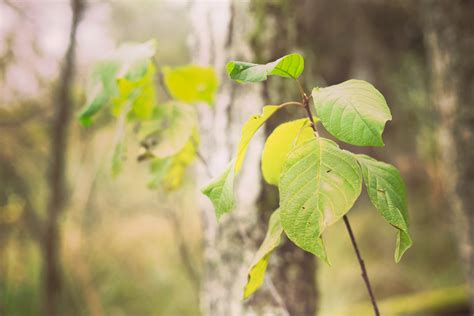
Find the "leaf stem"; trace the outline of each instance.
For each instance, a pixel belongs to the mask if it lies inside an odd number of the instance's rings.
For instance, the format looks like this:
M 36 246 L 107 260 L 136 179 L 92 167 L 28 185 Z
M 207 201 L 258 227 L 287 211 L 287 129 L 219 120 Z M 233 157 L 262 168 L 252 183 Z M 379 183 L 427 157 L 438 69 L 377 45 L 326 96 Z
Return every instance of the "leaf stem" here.
M 309 104 L 310 97 L 307 96 L 306 93 L 303 92 L 302 96 L 303 100 L 302 101 L 304 108 L 311 123 L 311 126 L 314 132 L 316 137 L 319 138 L 319 135 L 316 124 L 313 117 Z
M 345 216 L 344 214 L 343 219 L 348 232 L 359 263 L 361 270 L 361 275 L 366 285 L 371 301 L 374 310 L 375 316 L 379 316 L 380 314 L 377 304 L 371 285 L 365 265 L 364 261 L 361 256 L 356 240 L 354 235 L 348 218 L 346 214 Z
M 299 89 L 300 95 L 301 93 L 301 95 L 303 99 L 305 95 L 306 97 L 306 95 L 303 88 L 301 84 L 297 78 L 294 78 L 296 82 Z
M 291 102 L 286 102 L 279 105 L 279 106 L 283 107 L 291 105 L 296 105 L 300 107 L 304 107 L 304 104 L 300 102 L 294 101 L 289 101 Z
M 203 156 L 199 150 L 196 151 L 196 152 L 198 159 L 202 164 L 207 175 L 211 180 L 213 177 L 210 167 L 206 160 Z
M 360 267 L 361 271 L 361 275 L 364 281 L 368 291 L 371 301 L 374 310 L 375 316 L 380 316 L 380 314 L 376 300 L 372 288 L 365 265 L 364 261 L 361 255 L 354 235 L 348 218 L 345 214 L 343 217 L 344 222 L 350 238 L 358 260 Z M 303 90 L 302 95 L 302 102 L 305 109 L 308 117 L 311 122 L 311 126 L 314 132 L 316 137 L 320 137 L 319 136 L 316 125 L 313 118 L 309 104 L 310 96 L 309 98 Z

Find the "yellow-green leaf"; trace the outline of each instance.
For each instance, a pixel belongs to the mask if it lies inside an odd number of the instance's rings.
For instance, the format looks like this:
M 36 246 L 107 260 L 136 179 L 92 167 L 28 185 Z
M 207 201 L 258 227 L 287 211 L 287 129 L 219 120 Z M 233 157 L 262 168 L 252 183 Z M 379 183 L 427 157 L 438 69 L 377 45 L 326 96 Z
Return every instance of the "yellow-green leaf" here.
M 167 67 L 163 68 L 164 80 L 167 89 L 172 96 L 177 100 L 187 103 L 206 102 L 209 104 L 213 104 L 215 94 L 218 88 L 218 78 L 213 68 L 194 65 L 188 65 L 181 67 L 173 68 Z
M 282 105 L 269 105 L 264 107 L 261 115 L 254 115 L 243 125 L 241 139 L 238 146 L 237 152 L 237 156 L 223 174 L 211 182 L 202 192 L 209 197 L 213 203 L 218 217 L 225 213 L 230 211 L 234 206 L 234 198 L 233 193 L 234 177 L 240 170 L 246 154 L 250 140 L 260 127 L 278 110 L 282 108 Z
M 281 124 L 273 131 L 267 139 L 262 154 L 262 165 L 261 163 L 263 177 L 269 184 L 278 185 L 282 167 L 290 150 L 295 146 L 315 137 L 312 129 L 309 120 L 305 118 Z
M 280 245 L 283 229 L 280 220 L 279 210 L 277 209 L 271 216 L 269 222 L 267 232 L 262 244 L 255 255 L 248 273 L 248 280 L 244 290 L 244 299 L 246 299 L 252 295 L 263 283 L 270 256 L 274 250 L 276 248 Z
M 131 106 L 131 111 L 130 115 L 142 120 L 151 118 L 157 103 L 154 78 L 155 72 L 155 67 L 153 63 L 148 62 L 144 73 L 140 77 L 132 79 L 124 77 L 117 80 L 118 94 L 113 100 L 113 106 L 112 111 L 116 116 L 121 112 L 123 108 L 129 105 Z
M 165 158 L 177 154 L 185 145 L 188 141 L 193 131 L 197 126 L 197 115 L 194 107 L 175 101 L 171 101 L 159 106 L 162 110 L 160 116 L 157 120 L 148 121 L 143 124 L 142 132 L 140 132 L 140 136 L 145 139 L 141 143 L 146 143 L 149 151 L 155 156 L 159 158 Z M 142 135 L 146 132 L 146 135 Z
M 127 43 L 123 44 L 104 59 L 96 64 L 93 69 L 88 86 L 87 93 L 86 104 L 79 115 L 80 122 L 84 125 L 90 125 L 92 122 L 92 117 L 98 112 L 114 98 L 121 98 L 123 102 L 115 101 L 113 113 L 120 116 L 121 110 L 124 106 L 125 102 L 138 102 L 131 114 L 135 114 L 139 118 L 147 118 L 150 113 L 151 103 L 156 103 L 149 100 L 154 97 L 154 87 L 153 83 L 142 93 L 141 100 L 135 101 L 136 95 L 131 101 L 128 97 L 131 91 L 129 90 L 130 86 L 124 87 L 126 91 L 118 92 L 117 79 L 122 79 L 126 81 L 133 82 L 140 81 L 145 76 L 149 75 L 151 69 L 154 73 L 154 68 L 152 64 L 152 58 L 155 54 L 156 50 L 156 43 L 153 39 L 144 43 Z M 153 91 L 149 90 L 153 87 Z
M 197 146 L 199 142 L 199 138 L 197 132 L 194 132 L 186 144 L 179 153 L 172 157 L 172 162 L 168 171 L 163 179 L 163 188 L 166 190 L 171 191 L 175 190 L 180 187 L 183 182 L 185 174 L 186 169 L 192 162 L 195 158 L 197 154 Z
M 153 158 L 150 164 L 150 172 L 152 173 L 153 179 L 147 184 L 151 189 L 160 186 L 167 191 L 173 191 L 179 188 L 183 183 L 188 166 L 192 163 L 197 155 L 197 149 L 199 142 L 199 135 L 196 129 L 194 130 L 191 136 L 181 150 L 175 155 L 164 158 Z
M 254 135 L 258 130 L 275 112 L 281 108 L 281 106 L 273 105 L 264 106 L 261 115 L 254 115 L 243 125 L 241 139 L 239 143 L 237 151 L 236 163 L 235 170 L 236 168 L 236 173 L 240 171 L 248 148 L 248 144 Z

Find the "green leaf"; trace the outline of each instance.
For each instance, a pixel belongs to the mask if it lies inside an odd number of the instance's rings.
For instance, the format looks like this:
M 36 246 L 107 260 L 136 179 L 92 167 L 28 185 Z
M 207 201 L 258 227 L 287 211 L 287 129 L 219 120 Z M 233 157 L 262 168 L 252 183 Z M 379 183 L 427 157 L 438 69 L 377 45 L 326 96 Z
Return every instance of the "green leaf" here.
M 315 137 L 314 133 L 310 125 L 309 120 L 305 118 L 281 124 L 274 130 L 266 140 L 262 155 L 262 162 L 261 164 L 263 177 L 269 184 L 278 185 L 280 177 L 281 170 L 289 152 L 293 147 Z
M 216 213 L 218 219 L 225 213 L 229 211 L 234 207 L 235 203 L 234 193 L 233 190 L 234 186 L 235 164 L 235 158 L 229 165 L 226 169 L 222 175 L 215 179 L 205 188 L 202 191 L 205 195 L 209 197 L 214 206 Z
M 383 146 L 382 134 L 386 122 L 392 118 L 390 111 L 384 97 L 374 86 L 367 82 L 362 80 L 349 80 L 342 83 L 324 88 L 315 88 L 312 92 L 313 99 L 317 114 L 325 128 L 334 136 L 343 141 L 350 144 L 362 146 Z
M 360 169 L 355 159 L 347 152 L 341 149 L 332 141 L 319 137 L 308 141 L 303 144 L 293 148 L 288 155 L 282 170 L 279 186 L 281 218 L 283 228 L 288 237 L 299 247 L 327 261 L 326 253 L 320 237 L 325 228 L 334 223 L 349 211 L 360 194 L 362 178 Z
M 364 180 L 369 197 L 372 203 L 387 221 L 398 230 L 397 239 L 397 245 L 395 253 L 395 259 L 398 263 L 405 251 L 413 244 L 409 234 L 409 226 L 405 184 L 398 170 L 393 165 L 378 161 L 366 155 L 355 155 L 355 156 L 361 167 Z
M 270 217 L 266 235 L 260 247 L 254 257 L 248 273 L 248 280 L 246 285 L 245 285 L 243 298 L 246 299 L 252 295 L 263 283 L 265 274 L 271 254 L 280 244 L 283 230 L 280 219 L 279 210 L 277 209 Z
M 257 82 L 266 80 L 268 75 L 274 75 L 287 78 L 298 78 L 304 70 L 304 60 L 301 55 L 294 53 L 285 56 L 273 62 L 265 64 L 255 64 L 246 62 L 232 61 L 227 64 L 227 71 L 231 79 L 242 82 Z
M 254 115 L 243 125 L 241 139 L 238 146 L 236 158 L 233 161 L 230 166 L 233 170 L 226 169 L 222 175 L 210 183 L 207 188 L 203 190 L 203 193 L 209 197 L 214 204 L 218 218 L 223 214 L 230 211 L 234 206 L 234 198 L 233 194 L 234 178 L 241 168 L 247 151 L 250 140 L 257 131 L 274 113 L 283 107 L 282 105 L 268 105 L 263 108 L 261 115 Z
M 187 143 L 197 125 L 197 115 L 195 109 L 189 105 L 174 101 L 171 101 L 159 106 L 162 116 L 155 120 L 151 120 L 144 123 L 138 136 L 145 139 L 141 143 L 146 143 L 149 151 L 155 156 L 159 158 L 165 158 L 177 154 Z
M 214 103 L 214 97 L 218 87 L 218 79 L 213 67 L 205 67 L 194 65 L 173 68 L 167 67 L 163 68 L 164 80 L 167 89 L 174 99 L 187 103 L 206 102 L 210 104 Z
M 89 87 L 86 91 L 86 103 L 79 115 L 79 120 L 82 125 L 87 126 L 92 125 L 92 117 L 104 107 L 115 93 L 117 89 L 115 81 L 115 77 L 119 69 L 119 64 L 113 61 L 105 61 L 97 64 L 93 69 L 90 80 Z
M 151 98 L 154 98 L 154 85 L 151 79 L 154 73 L 154 67 L 150 59 L 155 55 L 156 49 L 156 42 L 152 40 L 144 43 L 127 43 L 122 45 L 116 50 L 110 54 L 108 58 L 99 62 L 94 66 L 90 79 L 89 87 L 86 92 L 86 103 L 79 115 L 79 119 L 80 123 L 87 126 L 91 124 L 93 116 L 97 113 L 114 98 L 119 94 L 117 83 L 117 79 L 127 80 L 129 91 L 131 82 L 142 81 L 146 76 L 149 84 L 147 89 L 135 94 L 138 99 L 133 113 L 139 118 L 147 117 L 150 112 L 149 105 Z M 115 109 L 114 113 L 118 115 L 121 111 L 122 104 L 115 104 Z M 123 99 L 124 92 L 122 90 L 121 94 Z

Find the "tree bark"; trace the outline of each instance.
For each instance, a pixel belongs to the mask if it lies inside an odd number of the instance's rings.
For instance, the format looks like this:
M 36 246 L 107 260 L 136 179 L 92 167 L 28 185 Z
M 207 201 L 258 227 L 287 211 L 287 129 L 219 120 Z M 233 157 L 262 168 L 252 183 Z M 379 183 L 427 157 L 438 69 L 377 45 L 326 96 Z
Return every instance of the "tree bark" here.
M 465 0 L 448 1 L 436 0 L 424 1 L 423 11 L 425 15 L 425 42 L 430 59 L 432 74 L 431 83 L 433 102 L 439 115 L 438 132 L 439 157 L 443 178 L 444 190 L 452 212 L 455 231 L 459 239 L 459 250 L 465 265 L 467 277 L 470 287 L 470 308 L 474 310 L 474 254 L 473 250 L 474 238 L 474 90 L 474 29 L 472 25 L 472 12 L 474 12 L 474 2 Z
M 56 103 L 56 112 L 53 121 L 51 132 L 51 160 L 49 172 L 49 177 L 50 195 L 49 199 L 43 239 L 42 250 L 44 269 L 43 291 L 44 299 L 43 314 L 49 316 L 54 316 L 59 314 L 61 291 L 60 245 L 59 217 L 64 210 L 67 195 L 66 180 L 66 166 L 67 144 L 68 133 L 73 107 L 72 93 L 71 88 L 74 75 L 74 71 L 77 28 L 81 18 L 84 7 L 82 0 L 71 0 L 72 14 L 72 20 L 68 45 L 59 79 L 59 84 L 55 101 Z
M 202 284 L 201 307 L 203 315 L 314 315 L 316 310 L 315 260 L 313 256 L 297 248 L 287 240 L 273 255 L 268 270 L 265 285 L 248 301 L 242 301 L 243 290 L 251 261 L 264 236 L 270 214 L 278 205 L 278 196 L 275 188 L 264 187 L 260 171 L 260 159 L 264 141 L 262 133 L 258 133 L 252 140 L 242 172 L 238 175 L 235 189 L 237 206 L 230 214 L 223 216 L 218 223 L 215 217 L 214 211 L 207 200 L 203 201 L 204 245 L 204 272 Z M 214 176 L 222 172 L 235 153 L 243 123 L 252 115 L 260 113 L 266 99 L 262 84 L 251 84 L 239 85 L 229 79 L 225 71 L 225 63 L 230 60 L 255 61 L 258 49 L 253 45 L 251 35 L 257 28 L 255 17 L 250 14 L 251 9 L 249 3 L 238 1 L 207 4 L 200 2 L 194 5 L 192 19 L 195 36 L 192 49 L 196 63 L 212 65 L 219 71 L 221 86 L 214 108 L 206 108 L 201 110 L 202 154 L 208 163 Z

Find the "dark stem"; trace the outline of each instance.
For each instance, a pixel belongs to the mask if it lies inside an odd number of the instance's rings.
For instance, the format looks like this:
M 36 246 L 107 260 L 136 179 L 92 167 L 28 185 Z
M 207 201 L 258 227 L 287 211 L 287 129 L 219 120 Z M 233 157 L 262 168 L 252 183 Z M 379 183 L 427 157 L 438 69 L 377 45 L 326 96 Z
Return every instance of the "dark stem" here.
M 361 275 L 366 285 L 371 301 L 374 310 L 375 316 L 380 316 L 380 313 L 377 304 L 370 282 L 365 265 L 364 261 L 361 255 L 354 235 L 352 230 L 350 224 L 348 217 L 344 214 L 343 219 L 346 227 L 352 243 L 354 249 L 360 265 L 361 271 Z M 316 136 L 319 137 L 316 125 L 313 118 L 309 104 L 309 98 L 303 91 L 302 96 L 302 101 L 308 117 L 311 122 L 311 126 Z
M 362 272 L 361 275 L 366 285 L 371 301 L 374 310 L 375 316 L 379 316 L 380 314 L 377 304 L 370 282 L 365 265 L 364 261 L 362 258 L 354 235 L 348 218 L 345 214 L 343 217 L 343 219 L 348 232 L 359 263 Z
M 313 117 L 309 104 L 309 99 L 311 98 L 307 96 L 303 91 L 302 96 L 302 101 L 304 108 L 311 123 L 311 126 L 316 136 L 319 137 L 319 134 L 317 130 L 316 124 Z

